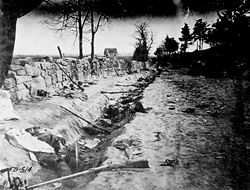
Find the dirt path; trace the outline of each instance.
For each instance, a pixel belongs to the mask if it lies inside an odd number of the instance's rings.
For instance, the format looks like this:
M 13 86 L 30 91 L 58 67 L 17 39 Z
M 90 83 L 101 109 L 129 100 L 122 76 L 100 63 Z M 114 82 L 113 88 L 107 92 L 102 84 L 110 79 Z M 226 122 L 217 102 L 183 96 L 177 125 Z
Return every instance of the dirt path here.
M 137 113 L 132 121 L 126 125 L 122 135 L 116 137 L 112 144 L 108 149 L 106 155 L 108 159 L 102 164 L 120 163 L 127 160 L 138 160 L 145 159 L 149 160 L 149 169 L 121 170 L 102 172 L 97 175 L 79 177 L 75 180 L 77 184 L 76 190 L 81 189 L 92 190 L 116 190 L 120 189 L 129 190 L 182 190 L 223 189 L 227 190 L 236 189 L 248 189 L 249 170 L 246 166 L 250 163 L 249 159 L 249 152 L 244 151 L 250 147 L 250 143 L 246 143 L 240 134 L 235 129 L 242 127 L 241 115 L 248 113 L 245 117 L 249 119 L 250 124 L 249 106 L 239 104 L 239 95 L 246 99 L 249 94 L 240 91 L 240 87 L 244 89 L 246 84 L 242 86 L 234 80 L 224 79 L 217 80 L 200 77 L 193 77 L 172 72 L 165 72 L 144 90 L 142 102 L 144 107 L 149 109 L 148 113 Z M 59 131 L 65 127 L 73 126 L 76 124 L 71 122 L 72 115 L 66 115 L 59 110 L 60 103 L 66 103 L 70 106 L 75 106 L 80 113 L 92 120 L 99 116 L 101 111 L 98 106 L 106 101 L 116 101 L 120 95 L 110 95 L 106 96 L 100 93 L 101 90 L 110 91 L 125 91 L 133 87 L 117 87 L 116 83 L 134 83 L 139 76 L 128 76 L 104 79 L 86 89 L 89 99 L 85 102 L 76 99 L 67 101 L 62 97 L 55 97 L 50 100 L 33 103 L 21 104 L 16 106 L 16 110 L 23 120 L 16 123 L 7 123 L 5 127 L 17 126 L 23 128 L 35 124 L 44 127 L 50 127 Z M 47 170 L 36 174 L 34 184 L 58 177 Z M 114 148 L 118 142 L 123 144 L 127 147 L 125 151 Z M 71 136 L 77 139 L 76 133 Z M 28 158 L 25 152 L 19 155 L 24 155 Z M 36 118 L 41 118 L 39 123 Z M 63 185 L 58 189 L 64 189 Z M 106 98 L 101 100 L 97 98 Z M 246 111 L 242 110 L 244 106 Z
M 159 78 L 145 90 L 143 100 L 142 100 L 144 107 L 150 107 L 153 109 L 147 113 L 137 113 L 135 119 L 125 126 L 125 132 L 115 140 L 114 144 L 118 141 L 123 142 L 132 141 L 126 150 L 126 153 L 117 149 L 113 146 L 109 148 L 107 153 L 108 159 L 104 164 L 117 163 L 124 161 L 128 159 L 132 160 L 147 159 L 149 160 L 150 169 L 144 170 L 102 172 L 90 183 L 86 187 L 87 190 L 93 189 L 98 190 L 118 189 L 145 190 L 188 189 L 192 190 L 197 189 L 245 189 L 238 185 L 239 182 L 236 175 L 240 173 L 240 167 L 238 162 L 241 156 L 235 146 L 235 141 L 240 140 L 233 134 L 231 118 L 237 113 L 233 113 L 234 107 L 236 100 L 234 92 L 234 81 L 230 80 L 212 80 L 199 77 L 194 78 L 188 76 L 168 73 Z

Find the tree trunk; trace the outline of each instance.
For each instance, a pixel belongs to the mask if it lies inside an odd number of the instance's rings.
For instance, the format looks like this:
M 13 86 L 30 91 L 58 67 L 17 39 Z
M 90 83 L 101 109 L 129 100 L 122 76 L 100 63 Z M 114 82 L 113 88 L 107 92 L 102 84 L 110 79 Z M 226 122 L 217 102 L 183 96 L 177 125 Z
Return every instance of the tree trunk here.
M 9 67 L 10 63 L 11 64 L 13 53 L 15 41 L 16 24 L 17 18 L 18 18 L 30 12 L 31 11 L 40 4 L 43 0 L 0 0 L 0 88 L 1 88 L 8 73 Z
M 15 40 L 16 24 L 17 19 L 12 13 L 8 12 L 2 12 L 0 8 L 0 88 L 1 88 L 8 73 L 9 67 L 10 63 L 11 64 L 14 47 Z
M 91 60 L 95 59 L 94 58 L 94 42 L 95 32 L 94 29 L 95 31 L 94 26 L 94 21 L 93 8 L 93 4 L 92 0 L 91 1 Z
M 92 33 L 91 44 L 91 60 L 95 59 L 94 58 L 94 45 L 95 35 L 96 34 Z
M 90 6 L 91 22 L 91 62 L 90 60 L 91 73 L 95 72 L 94 71 L 94 67 L 93 63 L 94 57 L 94 39 L 95 35 L 94 26 L 94 18 L 93 11 L 94 13 L 93 6 L 93 2 L 94 1 L 90 0 L 90 4 L 91 2 Z
M 82 20 L 82 13 L 81 4 L 81 0 L 78 0 L 78 7 L 79 5 L 78 14 L 78 21 L 79 37 L 79 58 L 82 59 L 83 57 L 83 35 Z

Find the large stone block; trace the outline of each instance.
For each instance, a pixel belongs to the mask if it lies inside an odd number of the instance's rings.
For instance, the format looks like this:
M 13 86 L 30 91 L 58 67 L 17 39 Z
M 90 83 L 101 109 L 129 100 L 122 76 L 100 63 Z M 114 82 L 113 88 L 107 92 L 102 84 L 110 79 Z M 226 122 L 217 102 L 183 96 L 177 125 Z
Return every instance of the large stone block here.
M 38 68 L 30 66 L 31 65 L 26 64 L 25 67 L 25 68 L 27 75 L 34 77 L 36 77 L 40 75 L 40 70 Z
M 20 90 L 19 89 L 16 93 L 18 101 L 19 100 L 29 100 L 30 96 L 30 91 L 28 89 L 24 88 Z
M 43 77 L 45 77 L 47 75 L 46 72 L 47 71 L 41 70 L 41 74 L 39 74 Z
M 16 73 L 14 71 L 10 71 L 9 69 L 7 77 L 10 78 L 16 78 Z
M 58 82 L 57 75 L 53 74 L 51 77 L 52 81 L 52 84 L 56 84 Z
M 50 76 L 52 75 L 52 71 L 48 69 L 47 68 L 46 74 Z
M 30 81 L 22 83 L 24 84 L 26 88 L 30 90 L 31 88 L 31 83 L 33 82 Z
M 20 65 L 19 59 L 12 59 L 12 60 L 11 64 Z
M 27 57 L 26 59 L 29 65 L 33 67 L 35 67 L 35 65 L 33 59 L 31 57 Z
M 11 64 L 10 66 L 10 70 L 13 71 L 22 70 L 24 68 L 20 65 Z
M 23 69 L 21 70 L 16 71 L 16 74 L 19 76 L 23 76 L 27 75 L 26 71 Z
M 11 119 L 16 118 L 16 115 L 15 115 L 13 106 L 10 98 L 10 94 L 9 92 L 4 90 L 0 90 L 0 121 L 4 120 L 8 120 Z
M 61 82 L 57 82 L 59 83 L 56 83 L 55 87 L 58 89 L 62 89 L 63 87 L 62 83 Z
M 81 81 L 85 80 L 84 79 L 84 77 L 83 72 L 79 72 L 78 74 L 80 82 Z
M 19 84 L 32 81 L 32 77 L 30 76 L 16 76 L 16 83 Z
M 63 77 L 62 74 L 63 74 L 61 70 L 57 70 L 57 78 L 58 82 L 62 82 L 63 81 Z
M 65 86 L 69 86 L 70 82 L 69 81 L 65 81 L 61 83 L 63 84 L 61 85 Z
M 34 66 L 39 69 L 41 69 L 41 62 L 34 62 Z
M 51 63 L 47 62 L 42 62 L 40 63 L 41 65 L 41 69 L 46 70 L 51 69 Z
M 19 91 L 25 89 L 27 89 L 25 85 L 23 84 L 25 83 L 22 83 L 17 85 L 17 90 Z
M 46 87 L 48 87 L 52 85 L 52 77 L 50 76 L 46 76 L 44 77 L 45 81 Z
M 15 87 L 16 86 L 16 82 L 14 78 L 6 78 L 4 82 L 4 89 L 8 90 Z
M 39 89 L 46 90 L 46 86 L 44 78 L 40 76 L 37 76 L 39 77 L 32 78 L 31 87 L 31 95 L 37 95 L 37 90 Z
M 67 61 L 60 59 L 56 60 L 56 62 L 62 66 L 65 66 L 69 64 Z

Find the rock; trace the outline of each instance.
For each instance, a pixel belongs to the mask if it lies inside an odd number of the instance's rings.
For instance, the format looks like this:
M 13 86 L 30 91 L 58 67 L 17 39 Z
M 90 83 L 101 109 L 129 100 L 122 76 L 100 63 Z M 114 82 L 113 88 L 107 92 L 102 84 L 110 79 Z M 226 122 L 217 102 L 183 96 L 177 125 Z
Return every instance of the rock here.
M 44 77 L 45 81 L 46 87 L 48 87 L 52 85 L 52 77 L 48 76 L 46 76 Z
M 40 75 L 40 70 L 38 68 L 30 66 L 31 65 L 26 64 L 25 67 L 26 72 L 28 76 L 36 77 Z
M 24 68 L 20 65 L 16 65 L 12 64 L 14 65 L 10 65 L 10 70 L 14 71 L 21 70 Z
M 16 71 L 17 75 L 20 76 L 25 76 L 27 74 L 25 70 L 23 69 Z
M 24 88 L 20 90 L 19 89 L 16 93 L 18 101 L 19 100 L 29 100 L 30 96 L 30 93 L 28 89 Z
M 33 59 L 31 57 L 27 57 L 26 60 L 27 62 L 30 66 L 35 67 L 35 65 Z
M 34 66 L 39 69 L 41 69 L 41 62 L 34 62 Z
M 42 70 L 46 70 L 50 69 L 51 65 L 51 63 L 47 62 L 42 62 L 40 63 L 41 67 Z
M 16 83 L 19 84 L 27 82 L 31 82 L 32 81 L 32 77 L 30 76 L 16 76 Z
M 19 91 L 20 90 L 27 89 L 25 85 L 23 84 L 25 83 L 20 83 L 22 84 L 17 84 L 17 90 Z
M 69 81 L 65 81 L 63 82 L 62 83 L 63 86 L 67 86 L 71 83 Z
M 26 88 L 30 90 L 31 88 L 31 81 L 28 81 L 23 83 L 24 84 Z
M 4 88 L 4 89 L 8 90 L 15 87 L 16 86 L 16 82 L 14 78 L 6 78 L 4 82 L 4 86 L 3 84 Z
M 16 92 L 17 92 L 17 87 L 14 87 L 9 90 L 10 94 L 10 98 L 12 102 L 16 102 L 18 100 Z
M 51 75 L 52 84 L 54 85 L 55 84 L 58 82 L 57 77 L 54 73 L 53 75 Z
M 17 119 L 16 114 L 15 116 L 14 110 L 10 97 L 10 93 L 8 91 L 4 90 L 0 90 L 0 120 L 4 120 Z
M 59 82 L 55 84 L 55 87 L 58 89 L 62 89 L 63 87 L 63 86 L 61 82 Z
M 9 70 L 8 73 L 7 77 L 10 78 L 16 78 L 16 73 L 13 71 Z
M 47 75 L 51 76 L 52 74 L 52 72 L 49 68 L 46 72 Z
M 57 78 L 58 82 L 63 82 L 62 70 L 61 72 L 61 70 L 57 70 Z
M 20 63 L 19 59 L 12 59 L 12 60 L 11 64 L 16 65 L 20 65 Z
M 37 77 L 32 79 L 31 88 L 31 95 L 37 95 L 37 90 L 40 89 L 47 91 L 46 90 L 46 86 L 44 78 L 40 76 Z
M 69 63 L 67 61 L 60 59 L 56 60 L 56 62 L 62 66 L 67 66 Z
M 43 70 L 41 70 L 41 76 L 44 77 L 46 76 L 46 72 Z

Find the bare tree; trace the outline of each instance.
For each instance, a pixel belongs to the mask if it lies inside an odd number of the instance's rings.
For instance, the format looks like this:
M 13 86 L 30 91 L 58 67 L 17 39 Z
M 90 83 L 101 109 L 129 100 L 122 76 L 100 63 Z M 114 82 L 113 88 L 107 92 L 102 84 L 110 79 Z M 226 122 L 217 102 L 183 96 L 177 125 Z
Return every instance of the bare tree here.
M 95 59 L 94 58 L 95 42 L 95 36 L 101 26 L 102 26 L 110 20 L 110 16 L 106 12 L 102 10 L 102 3 L 105 1 L 95 1 L 95 3 L 94 4 L 93 0 L 89 0 L 89 6 L 88 10 L 90 10 L 90 18 L 89 20 L 91 28 L 91 60 Z
M 154 35 L 152 31 L 149 31 L 149 23 L 145 22 L 143 22 L 135 26 L 136 27 L 135 36 L 136 41 L 135 45 L 135 49 L 134 53 L 133 58 L 134 59 L 138 61 L 146 62 L 148 60 L 149 52 L 152 47 L 154 40 Z
M 45 23 L 51 26 L 53 30 L 63 32 L 61 31 L 69 30 L 75 33 L 76 37 L 78 37 L 79 45 L 79 58 L 83 58 L 83 32 L 84 32 L 83 28 L 85 24 L 86 24 L 89 17 L 89 12 L 90 12 L 86 3 L 86 0 L 67 0 L 59 1 L 47 0 L 46 2 L 48 7 L 53 10 L 53 14 L 52 18 L 46 20 Z

